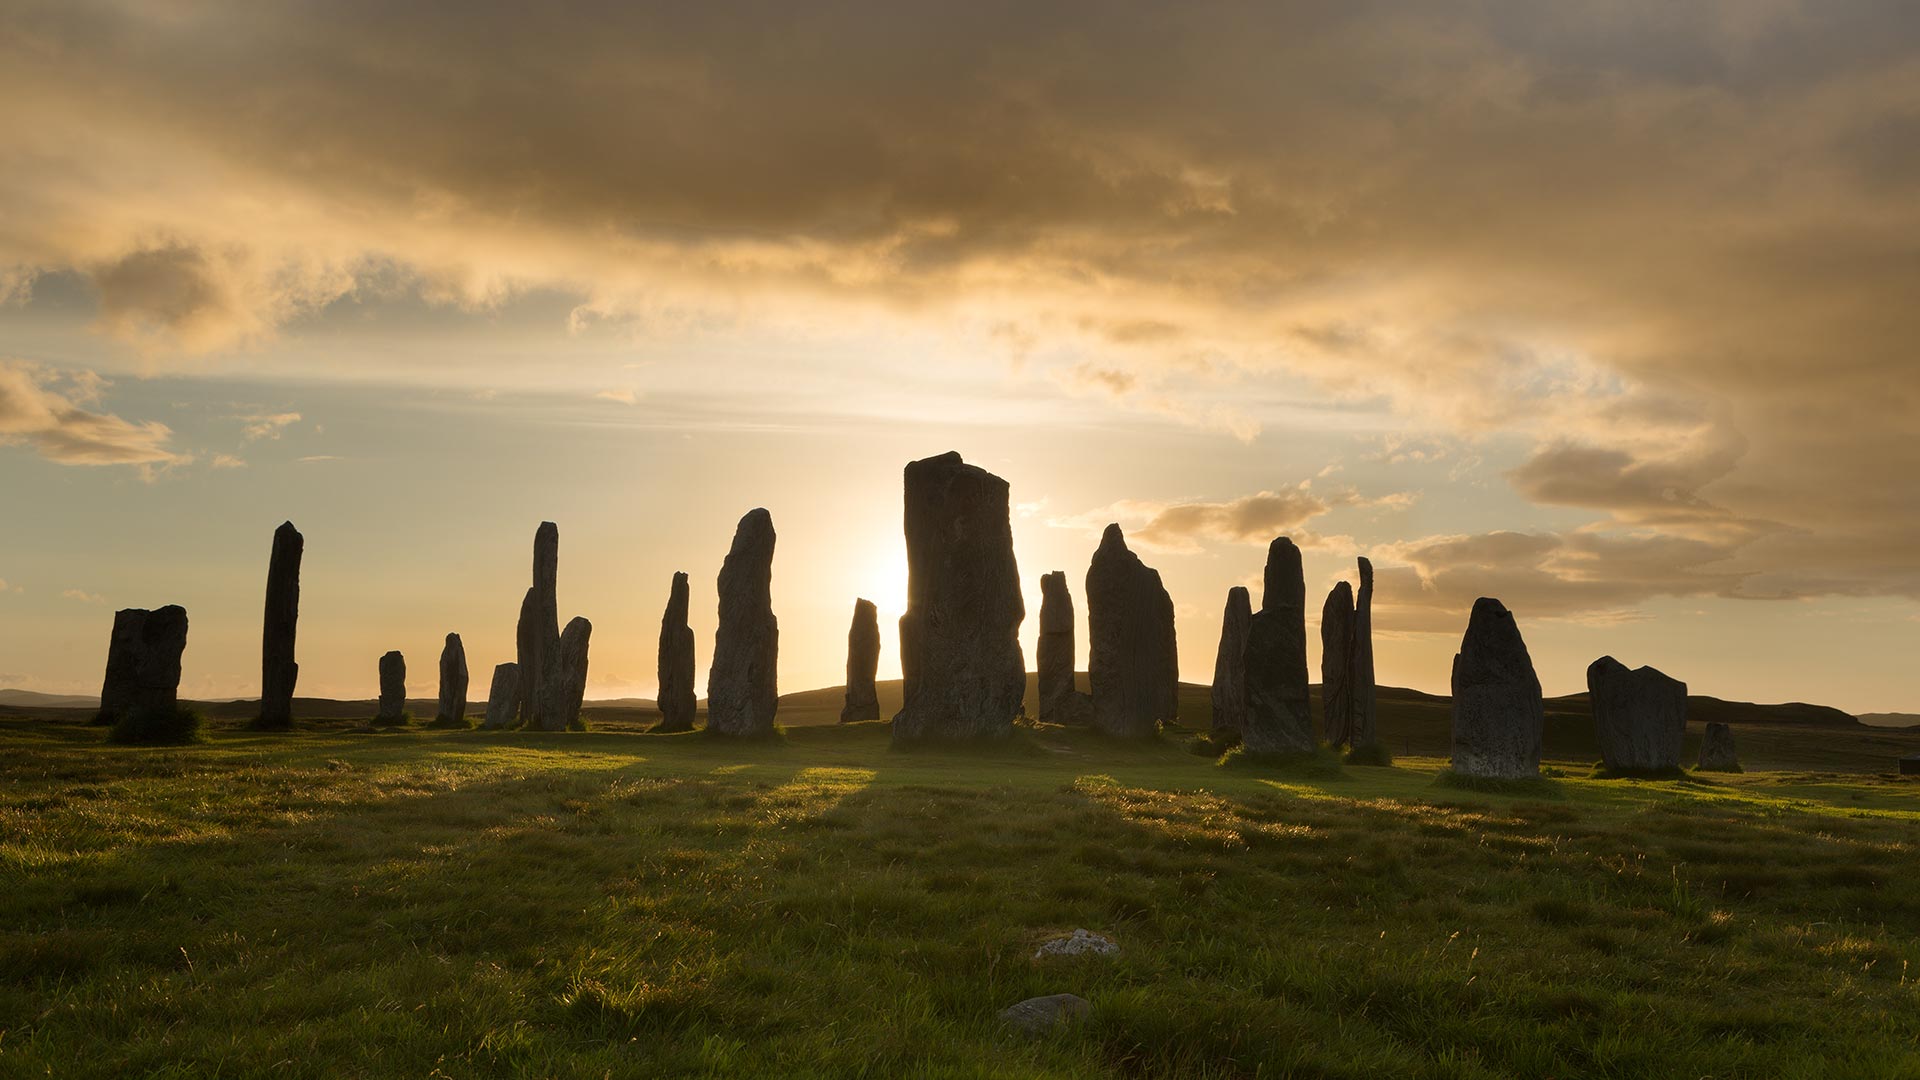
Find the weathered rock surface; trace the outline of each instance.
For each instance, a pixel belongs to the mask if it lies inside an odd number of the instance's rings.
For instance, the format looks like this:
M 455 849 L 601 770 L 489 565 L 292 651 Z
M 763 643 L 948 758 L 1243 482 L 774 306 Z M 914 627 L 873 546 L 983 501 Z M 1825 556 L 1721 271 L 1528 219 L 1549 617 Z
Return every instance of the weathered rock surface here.
M 1351 673 L 1351 692 L 1352 696 L 1350 742 L 1356 748 L 1378 744 L 1377 715 L 1377 687 L 1371 625 L 1371 611 L 1374 588 L 1374 573 L 1371 561 L 1362 556 L 1358 560 L 1359 588 L 1355 603 Z
M 520 685 L 520 669 L 518 663 L 508 662 L 496 665 L 491 681 L 483 728 L 490 730 L 497 730 L 509 727 L 515 723 L 518 713 Z
M 1090 1011 L 1090 1003 L 1074 994 L 1057 994 L 1026 999 L 1001 1011 L 1000 1018 L 1005 1024 L 1026 1035 L 1039 1036 L 1070 1025 L 1084 1018 Z
M 1657 771 L 1678 769 L 1686 727 L 1687 685 L 1649 666 L 1631 670 L 1610 656 L 1603 656 L 1588 666 L 1587 679 L 1597 739 L 1605 768 L 1616 770 Z
M 551 684 L 554 697 L 547 709 L 547 714 L 557 719 L 559 726 L 552 730 L 565 730 L 578 728 L 588 672 L 589 641 L 592 629 L 591 623 L 585 617 L 573 617 L 562 632 L 556 649 Z
M 292 727 L 292 700 L 297 680 L 296 642 L 300 589 L 299 575 L 304 548 L 303 537 L 290 521 L 282 524 L 274 533 L 267 580 L 263 626 L 262 667 L 262 694 L 257 727 L 272 730 L 283 730 Z
M 1108 938 L 1082 928 L 1075 930 L 1069 935 L 1051 939 L 1043 943 L 1034 954 L 1035 960 L 1058 956 L 1073 957 L 1092 955 L 1114 955 L 1120 951 L 1119 945 Z
M 439 688 L 436 721 L 444 723 L 465 721 L 468 701 L 469 674 L 462 641 L 457 633 L 448 633 L 439 662 Z
M 848 635 L 845 698 L 840 722 L 873 721 L 880 719 L 875 682 L 881 645 L 876 606 L 866 599 L 856 599 Z
M 1282 536 L 1271 542 L 1265 567 L 1262 609 L 1250 618 L 1246 655 L 1247 716 L 1242 742 L 1248 751 L 1264 754 L 1306 753 L 1318 748 L 1311 712 L 1306 653 L 1304 573 L 1299 549 L 1289 538 Z
M 776 536 L 769 512 L 756 508 L 741 518 L 718 579 L 718 624 L 708 686 L 709 704 L 708 731 L 721 735 L 750 736 L 772 733 L 777 702 L 778 621 L 772 609 L 770 592 L 771 572 Z
M 1073 602 L 1064 571 L 1054 571 L 1041 576 L 1042 603 L 1036 652 L 1038 720 L 1067 725 L 1083 725 L 1091 720 L 1091 702 L 1089 697 L 1077 691 L 1074 678 L 1076 621 Z
M 99 722 L 114 723 L 125 715 L 173 710 L 177 707 L 181 662 L 188 634 L 188 617 L 183 607 L 170 605 L 157 609 L 125 609 L 115 613 L 98 718 Z
M 1246 648 L 1252 614 L 1248 588 L 1235 586 L 1228 591 L 1211 691 L 1212 713 L 1211 731 L 1220 734 L 1241 734 L 1246 722 Z
M 1085 579 L 1090 633 L 1089 677 L 1095 726 L 1110 736 L 1143 737 L 1156 733 L 1159 723 L 1177 720 L 1177 660 L 1172 602 L 1156 570 L 1146 566 L 1127 546 L 1118 524 L 1108 525 Z
M 658 648 L 657 676 L 658 680 L 657 703 L 663 718 L 657 729 L 662 732 L 683 732 L 693 730 L 698 699 L 694 688 L 695 668 L 694 635 L 688 624 L 689 600 L 689 579 L 686 573 L 678 572 L 673 575 L 669 599 L 662 617 Z
M 533 728 L 535 709 L 533 699 L 535 692 L 533 657 L 536 647 L 536 630 L 537 590 L 530 587 L 524 595 L 516 628 L 516 675 L 518 682 L 515 698 L 516 716 L 515 726 Z
M 1714 722 L 1706 725 L 1697 766 L 1700 771 L 1720 771 L 1735 772 L 1742 771 L 1736 753 L 1733 733 L 1727 724 Z
M 1544 708 L 1540 684 L 1514 617 L 1496 598 L 1477 599 L 1452 670 L 1452 770 L 1464 776 L 1493 779 L 1520 779 L 1537 777 L 1544 721 Z
M 558 532 L 556 523 L 543 521 L 536 531 L 533 561 L 533 588 L 531 678 L 534 728 L 550 731 L 566 730 L 567 721 L 560 711 L 566 696 L 558 665 L 559 635 L 557 601 Z
M 909 570 L 908 607 L 899 624 L 904 705 L 893 721 L 893 742 L 958 741 L 1008 737 L 1025 695 L 1025 668 L 1018 632 L 1025 613 L 1011 537 L 1009 491 L 1006 481 L 949 453 L 909 463 L 904 469 L 904 528 Z
M 390 651 L 379 657 L 378 668 L 380 689 L 375 723 L 403 723 L 406 696 L 405 691 L 406 668 L 403 654 L 398 651 Z
M 1353 659 L 1355 611 L 1351 586 L 1342 580 L 1331 589 L 1323 605 L 1320 631 L 1322 648 L 1321 657 L 1322 699 L 1325 737 L 1331 746 L 1340 747 L 1351 741 L 1354 727 L 1353 714 Z

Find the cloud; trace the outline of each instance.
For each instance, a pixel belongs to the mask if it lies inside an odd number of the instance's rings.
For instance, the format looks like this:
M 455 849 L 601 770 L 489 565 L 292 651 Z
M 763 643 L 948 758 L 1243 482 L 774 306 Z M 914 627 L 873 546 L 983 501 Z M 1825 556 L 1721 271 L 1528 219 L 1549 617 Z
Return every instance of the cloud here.
M 210 464 L 215 469 L 228 469 L 243 468 L 247 466 L 247 462 L 234 455 L 219 453 L 212 457 Z
M 106 599 L 101 595 L 74 588 L 64 589 L 61 595 L 65 598 L 83 603 L 94 604 L 103 604 L 107 603 Z
M 632 388 L 608 388 L 599 391 L 593 396 L 597 399 L 628 405 L 634 405 L 638 399 L 638 393 Z
M 337 455 L 322 454 L 320 455 L 311 455 L 303 456 L 297 459 L 297 463 L 306 464 L 310 464 L 323 463 L 344 460 L 344 458 Z
M 160 422 L 131 422 L 109 413 L 90 412 L 75 405 L 74 400 L 94 400 L 99 396 L 100 382 L 89 372 L 72 377 L 56 370 L 13 361 L 0 361 L 0 444 L 27 443 L 48 460 L 67 465 L 124 465 L 145 466 L 182 464 L 192 459 L 167 448 L 173 432 Z
M 274 414 L 255 413 L 241 417 L 244 424 L 242 431 L 243 439 L 250 442 L 262 439 L 278 439 L 285 428 L 300 421 L 302 417 L 299 412 L 288 411 Z
M 1395 493 L 1378 497 L 1363 497 L 1356 490 L 1344 489 L 1323 494 L 1312 491 L 1310 482 L 1291 489 L 1261 492 L 1221 502 L 1194 501 L 1164 502 L 1126 500 L 1069 517 L 1049 519 L 1048 525 L 1097 533 L 1109 522 L 1128 524 L 1128 540 L 1149 549 L 1173 553 L 1198 553 L 1203 542 L 1267 545 L 1277 535 L 1290 534 L 1303 546 L 1320 546 L 1331 540 L 1301 529 L 1304 524 L 1336 507 L 1378 507 L 1397 510 L 1411 504 L 1416 497 L 1409 493 Z

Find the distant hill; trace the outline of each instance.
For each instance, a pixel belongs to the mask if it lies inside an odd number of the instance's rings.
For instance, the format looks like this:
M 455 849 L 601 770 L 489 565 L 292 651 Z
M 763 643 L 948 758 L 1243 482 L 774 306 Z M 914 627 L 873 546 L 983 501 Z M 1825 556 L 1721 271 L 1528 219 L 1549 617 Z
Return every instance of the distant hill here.
M 1920 727 L 1920 714 L 1889 712 L 1887 713 L 1871 713 L 1859 714 L 1857 718 L 1862 723 L 1873 726 L 1899 728 Z
M 98 696 L 70 695 L 54 695 L 24 690 L 0 689 L 0 705 L 27 708 L 98 708 L 99 700 Z

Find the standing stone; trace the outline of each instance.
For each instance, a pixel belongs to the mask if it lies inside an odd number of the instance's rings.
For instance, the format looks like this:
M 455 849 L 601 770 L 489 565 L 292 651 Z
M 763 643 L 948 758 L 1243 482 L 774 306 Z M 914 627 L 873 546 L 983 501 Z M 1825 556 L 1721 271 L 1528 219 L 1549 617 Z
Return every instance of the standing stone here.
M 1631 670 L 1610 656 L 1603 656 L 1587 668 L 1587 680 L 1597 739 L 1605 768 L 1612 770 L 1657 772 L 1678 770 L 1684 738 L 1687 703 L 1687 685 L 1647 666 Z
M 151 613 L 146 609 L 122 609 L 115 613 L 99 707 L 93 722 L 101 724 L 113 724 L 128 711 L 134 696 L 134 669 L 145 622 Z
M 515 667 L 518 683 L 515 696 L 516 725 L 531 729 L 534 725 L 535 704 L 533 700 L 535 691 L 533 658 L 536 647 L 536 632 L 537 590 L 530 587 L 524 595 L 516 628 L 516 658 Z
M 1514 617 L 1497 599 L 1482 597 L 1475 602 L 1459 653 L 1454 658 L 1452 674 L 1452 770 L 1462 776 L 1496 779 L 1524 779 L 1538 776 L 1544 719 L 1543 692 Z
M 673 575 L 669 599 L 662 617 L 658 648 L 657 671 L 657 704 L 662 714 L 662 721 L 655 730 L 662 732 L 684 732 L 693 730 L 697 701 L 694 685 L 695 669 L 694 635 L 688 624 L 689 600 L 689 579 L 686 573 L 678 572 Z
M 567 696 L 558 661 L 559 639 L 557 601 L 558 529 L 554 522 L 542 522 L 536 532 L 533 561 L 532 694 L 534 711 L 533 726 L 541 730 L 556 731 L 567 729 L 567 718 L 561 714 L 561 704 Z
M 546 730 L 581 730 L 580 716 L 587 681 L 589 641 L 593 625 L 585 617 L 573 617 L 560 636 L 554 653 L 553 673 L 549 685 L 553 699 L 546 705 L 545 714 L 559 725 Z
M 516 663 L 508 662 L 496 665 L 491 682 L 483 727 L 488 730 L 499 730 L 510 726 L 516 721 L 519 704 L 520 680 L 520 666 Z
M 776 536 L 769 511 L 758 507 L 741 518 L 718 579 L 718 623 L 708 684 L 709 706 L 708 731 L 719 735 L 752 736 L 772 733 L 777 702 L 778 621 L 772 609 L 770 590 Z
M 126 609 L 116 612 L 97 722 L 111 724 L 128 715 L 152 712 L 170 712 L 177 708 L 182 655 L 186 644 L 188 621 L 186 611 L 175 604 L 156 609 Z
M 1379 740 L 1377 728 L 1377 690 L 1371 624 L 1371 611 L 1374 588 L 1374 573 L 1371 561 L 1363 557 L 1358 559 L 1359 587 L 1353 621 L 1351 679 L 1351 714 L 1350 743 L 1355 748 L 1377 745 Z
M 865 599 L 856 599 L 848 636 L 845 699 L 840 719 L 841 723 L 879 720 L 879 711 L 875 682 L 881 644 L 876 605 Z
M 1733 732 L 1726 723 L 1711 722 L 1706 725 L 1697 767 L 1701 771 L 1714 771 L 1737 772 L 1743 771 L 1736 756 Z
M 397 724 L 404 722 L 406 668 L 403 654 L 398 651 L 389 651 L 380 658 L 378 665 L 380 688 L 376 723 Z
M 299 578 L 304 546 L 302 534 L 289 521 L 282 524 L 274 533 L 265 598 L 262 657 L 262 694 L 259 714 L 254 726 L 268 730 L 284 730 L 292 727 L 292 701 L 298 674 L 295 649 L 300 589 Z
M 1091 717 L 1091 700 L 1076 690 L 1074 674 L 1075 652 L 1075 610 L 1064 571 L 1053 571 L 1041 577 L 1042 599 L 1036 661 L 1037 676 L 1038 720 L 1067 725 L 1088 723 Z
M 908 463 L 904 471 L 904 528 L 909 570 L 908 607 L 899 624 L 904 706 L 893 720 L 892 739 L 896 744 L 1008 737 L 1025 695 L 1025 667 L 1018 634 L 1025 613 L 1011 537 L 1008 482 L 949 453 Z
M 1127 547 L 1119 524 L 1108 525 L 1085 579 L 1090 631 L 1089 677 L 1095 726 L 1108 735 L 1139 738 L 1156 733 L 1159 723 L 1175 721 L 1177 706 L 1177 667 L 1171 662 L 1174 657 L 1173 605 L 1157 571 L 1144 565 Z
M 1240 735 L 1247 719 L 1245 658 L 1251 613 L 1249 591 L 1243 586 L 1235 586 L 1228 591 L 1211 692 L 1213 715 L 1210 729 L 1217 734 Z
M 1306 651 L 1304 575 L 1300 551 L 1287 536 L 1272 541 L 1265 568 L 1262 609 L 1250 618 L 1245 658 L 1247 715 L 1242 744 L 1251 752 L 1263 754 L 1311 753 L 1318 745 L 1311 713 Z
M 1330 746 L 1341 747 L 1351 742 L 1353 734 L 1353 637 L 1355 613 L 1352 589 L 1348 582 L 1340 581 L 1331 589 L 1323 606 L 1321 625 L 1321 655 L 1322 701 L 1325 737 Z
M 449 633 L 446 637 L 439 664 L 439 690 L 436 723 L 464 725 L 468 701 L 469 675 L 462 641 L 457 633 Z

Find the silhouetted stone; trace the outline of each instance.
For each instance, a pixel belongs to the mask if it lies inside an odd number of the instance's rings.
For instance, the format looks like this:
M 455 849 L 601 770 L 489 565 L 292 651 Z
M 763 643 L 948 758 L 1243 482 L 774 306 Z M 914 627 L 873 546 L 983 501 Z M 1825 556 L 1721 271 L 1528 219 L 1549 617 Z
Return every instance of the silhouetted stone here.
M 1171 722 L 1177 718 L 1177 664 L 1172 603 L 1157 571 L 1146 566 L 1126 545 L 1119 525 L 1110 523 L 1091 562 L 1086 581 L 1090 634 L 1089 678 L 1095 726 L 1108 735 L 1133 738 L 1153 735 L 1161 721 Z
M 904 705 L 893 721 L 893 742 L 952 741 L 1008 737 L 1024 696 L 1026 670 L 1017 634 L 1025 613 L 1011 537 L 1009 491 L 1006 481 L 949 453 L 909 463 L 904 470 L 904 528 L 909 569 L 908 608 L 899 623 Z
M 533 700 L 536 687 L 534 680 L 534 654 L 536 650 L 538 597 L 536 588 L 530 587 L 524 595 L 516 628 L 516 677 L 518 681 L 515 697 L 516 718 L 515 725 L 530 728 L 534 726 L 535 705 Z
M 1452 673 L 1452 770 L 1463 776 L 1494 779 L 1524 779 L 1538 776 L 1544 717 L 1542 689 L 1514 617 L 1497 599 L 1482 597 L 1475 602 L 1459 653 L 1454 658 Z
M 588 673 L 589 643 L 592 624 L 584 617 L 573 617 L 560 636 L 554 655 L 553 674 L 549 685 L 553 696 L 544 713 L 555 720 L 559 726 L 547 730 L 568 730 L 580 727 L 580 716 Z
M 1738 772 L 1742 770 L 1736 754 L 1733 732 L 1726 723 L 1711 722 L 1706 725 L 1697 766 L 1700 771 L 1715 771 Z
M 532 688 L 533 726 L 546 731 L 565 730 L 568 724 L 561 708 L 566 696 L 564 681 L 560 678 L 558 662 L 559 637 L 557 595 L 558 531 L 554 522 L 543 522 L 536 531 L 533 562 Z
M 1246 722 L 1246 650 L 1251 616 L 1249 590 L 1243 586 L 1233 586 L 1228 592 L 1211 691 L 1212 711 L 1211 730 L 1216 733 L 1240 735 Z
M 100 706 L 95 718 L 95 723 L 112 724 L 126 713 L 133 699 L 134 683 L 134 668 L 145 621 L 151 613 L 146 609 L 123 609 L 115 612 L 100 699 Z
M 390 651 L 379 657 L 378 668 L 380 685 L 376 723 L 395 724 L 404 722 L 406 668 L 403 654 L 398 651 Z
M 772 733 L 777 703 L 778 622 L 771 607 L 770 584 L 776 536 L 768 510 L 754 509 L 741 518 L 718 579 L 718 624 L 708 685 L 709 705 L 708 731 L 737 737 Z
M 1306 653 L 1304 577 L 1300 552 L 1289 538 L 1282 536 L 1270 544 L 1264 575 L 1263 606 L 1250 620 L 1246 654 L 1247 716 L 1242 743 L 1249 751 L 1262 754 L 1310 753 L 1318 747 L 1311 712 Z
M 1598 743 L 1605 768 L 1626 771 L 1661 771 L 1678 769 L 1684 739 L 1687 704 L 1687 685 L 1647 666 L 1631 670 L 1610 656 L 1602 656 L 1587 668 L 1587 680 Z
M 265 598 L 262 657 L 262 694 L 259 714 L 254 726 L 270 730 L 283 730 L 292 727 L 292 701 L 298 674 L 295 650 L 300 590 L 299 576 L 304 547 L 303 537 L 289 520 L 274 532 Z
M 465 721 L 469 684 L 469 675 L 462 641 L 457 633 L 448 633 L 439 662 L 439 689 L 436 721 L 443 723 L 458 723 Z
M 876 721 L 880 718 L 875 681 L 881 644 L 876 607 L 870 600 L 856 599 L 848 636 L 845 699 L 840 722 Z
M 1341 580 L 1330 591 L 1323 607 L 1320 631 L 1322 641 L 1321 664 L 1324 731 L 1328 743 L 1335 747 L 1345 746 L 1353 737 L 1353 637 L 1355 613 L 1351 585 Z
M 520 669 L 517 663 L 508 662 L 496 665 L 491 682 L 483 727 L 492 731 L 513 726 L 518 714 L 520 683 Z
M 688 624 L 689 602 L 689 579 L 686 573 L 678 572 L 673 575 L 668 602 L 662 616 L 658 647 L 658 705 L 663 718 L 656 730 L 663 732 L 683 732 L 693 730 L 697 704 L 694 686 L 695 670 L 695 646 L 693 633 Z
M 1087 724 L 1091 718 L 1091 699 L 1076 690 L 1074 673 L 1075 653 L 1075 610 L 1064 571 L 1054 571 L 1041 576 L 1042 603 L 1036 653 L 1038 720 L 1067 725 Z
M 1358 559 L 1359 587 L 1355 607 L 1352 638 L 1351 691 L 1352 696 L 1350 742 L 1355 749 L 1378 744 L 1377 717 L 1377 686 L 1372 635 L 1371 611 L 1374 588 L 1374 573 L 1371 561 L 1362 556 Z
M 188 618 L 184 609 L 174 604 L 157 609 L 123 609 L 115 614 L 97 722 L 111 724 L 128 715 L 174 711 L 177 707 L 182 655 L 187 642 Z

